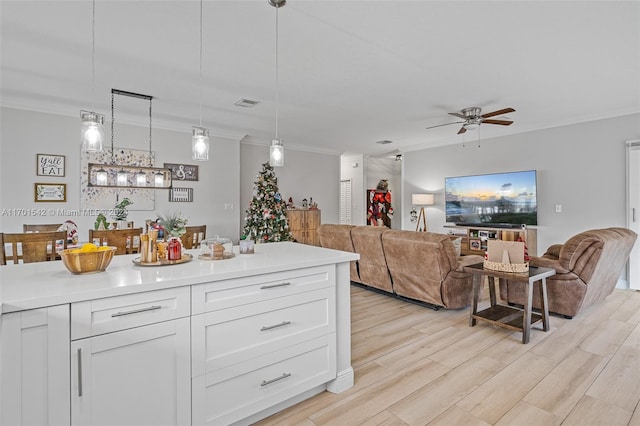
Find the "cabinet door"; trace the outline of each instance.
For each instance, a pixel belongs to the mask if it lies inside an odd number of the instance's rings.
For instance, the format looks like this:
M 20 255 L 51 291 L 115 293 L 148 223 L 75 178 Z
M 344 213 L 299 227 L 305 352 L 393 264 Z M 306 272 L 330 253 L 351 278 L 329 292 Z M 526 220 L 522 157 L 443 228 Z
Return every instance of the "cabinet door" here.
M 312 230 L 314 230 L 318 228 L 320 224 L 321 220 L 321 215 L 320 210 L 310 210 L 306 212 L 306 223 L 307 229 Z
M 0 337 L 2 382 L 1 387 L 1 404 L 2 408 L 0 425 L 62 425 L 70 423 L 69 372 L 69 305 L 61 305 L 52 307 L 13 313 L 3 315 L 0 321 L 1 329 Z
M 136 424 L 159 425 L 183 425 L 191 423 L 190 350 L 190 318 L 173 320 L 75 341 L 71 345 L 71 413 L 73 425 L 131 425 Z
M 304 228 L 304 211 L 298 210 L 288 210 L 287 215 L 288 223 L 290 231 L 295 231 L 300 230 Z

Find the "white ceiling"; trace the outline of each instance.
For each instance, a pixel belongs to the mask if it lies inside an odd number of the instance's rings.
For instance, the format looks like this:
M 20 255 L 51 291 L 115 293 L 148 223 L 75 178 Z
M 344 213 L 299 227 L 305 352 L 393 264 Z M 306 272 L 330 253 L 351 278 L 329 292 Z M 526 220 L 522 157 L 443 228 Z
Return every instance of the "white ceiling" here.
M 279 12 L 279 136 L 286 146 L 325 152 L 353 152 L 378 155 L 395 150 L 405 151 L 463 141 L 457 124 L 426 130 L 428 126 L 458 121 L 447 113 L 478 105 L 486 112 L 512 106 L 517 111 L 501 117 L 516 121 L 509 127 L 484 124 L 479 131 L 482 138 L 525 132 L 530 130 L 640 112 L 640 1 L 343 1 L 291 0 Z M 92 102 L 91 53 L 92 0 L 60 1 L 0 0 L 1 28 L 1 105 L 79 117 L 79 110 L 93 108 L 110 119 L 110 88 L 152 95 L 154 127 L 191 131 L 191 127 L 199 124 L 199 0 L 132 1 L 96 0 L 95 35 L 95 94 Z M 203 1 L 202 124 L 214 134 L 226 135 L 266 144 L 275 136 L 275 9 L 264 0 Z M 146 105 L 116 98 L 116 120 L 148 125 Z M 242 97 L 261 102 L 251 110 L 232 105 Z M 466 141 L 477 139 L 476 132 L 466 132 Z M 381 140 L 392 140 L 392 145 L 375 144 Z

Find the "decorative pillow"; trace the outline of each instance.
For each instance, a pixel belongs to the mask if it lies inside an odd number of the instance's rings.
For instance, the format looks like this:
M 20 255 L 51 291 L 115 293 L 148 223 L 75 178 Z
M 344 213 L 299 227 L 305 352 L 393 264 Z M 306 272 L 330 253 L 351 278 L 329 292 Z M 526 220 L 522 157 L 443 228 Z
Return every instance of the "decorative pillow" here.
M 461 245 L 462 239 L 463 238 L 459 237 L 451 240 L 454 246 L 456 252 L 456 256 L 459 257 L 461 256 Z

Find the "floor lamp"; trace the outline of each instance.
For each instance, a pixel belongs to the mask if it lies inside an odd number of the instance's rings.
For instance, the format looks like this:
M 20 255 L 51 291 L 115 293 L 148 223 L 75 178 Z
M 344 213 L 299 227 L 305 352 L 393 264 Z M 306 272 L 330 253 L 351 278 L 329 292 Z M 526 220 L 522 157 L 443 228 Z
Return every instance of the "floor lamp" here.
M 434 194 L 412 194 L 412 204 L 415 206 L 421 206 L 420 211 L 418 217 L 416 228 L 416 232 L 420 231 L 427 232 L 427 227 L 426 216 L 424 206 L 430 205 L 434 204 Z M 419 228 L 422 222 L 422 229 Z

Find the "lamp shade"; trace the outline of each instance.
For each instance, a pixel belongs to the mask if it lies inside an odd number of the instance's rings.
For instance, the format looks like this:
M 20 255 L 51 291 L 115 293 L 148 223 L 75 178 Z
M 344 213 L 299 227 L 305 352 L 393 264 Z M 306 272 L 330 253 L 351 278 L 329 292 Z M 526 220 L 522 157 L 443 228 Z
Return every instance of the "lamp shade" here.
M 102 151 L 103 147 L 104 131 L 104 116 L 100 114 L 88 111 L 81 111 L 81 134 L 82 150 L 84 151 L 97 152 Z
M 192 146 L 192 159 L 198 161 L 204 161 L 208 160 L 209 156 L 209 133 L 208 129 L 200 127 L 193 127 Z
M 270 148 L 270 165 L 273 167 L 280 167 L 284 166 L 284 147 L 279 139 L 273 139 Z
M 433 205 L 434 203 L 434 194 L 412 194 L 412 204 L 415 205 Z

